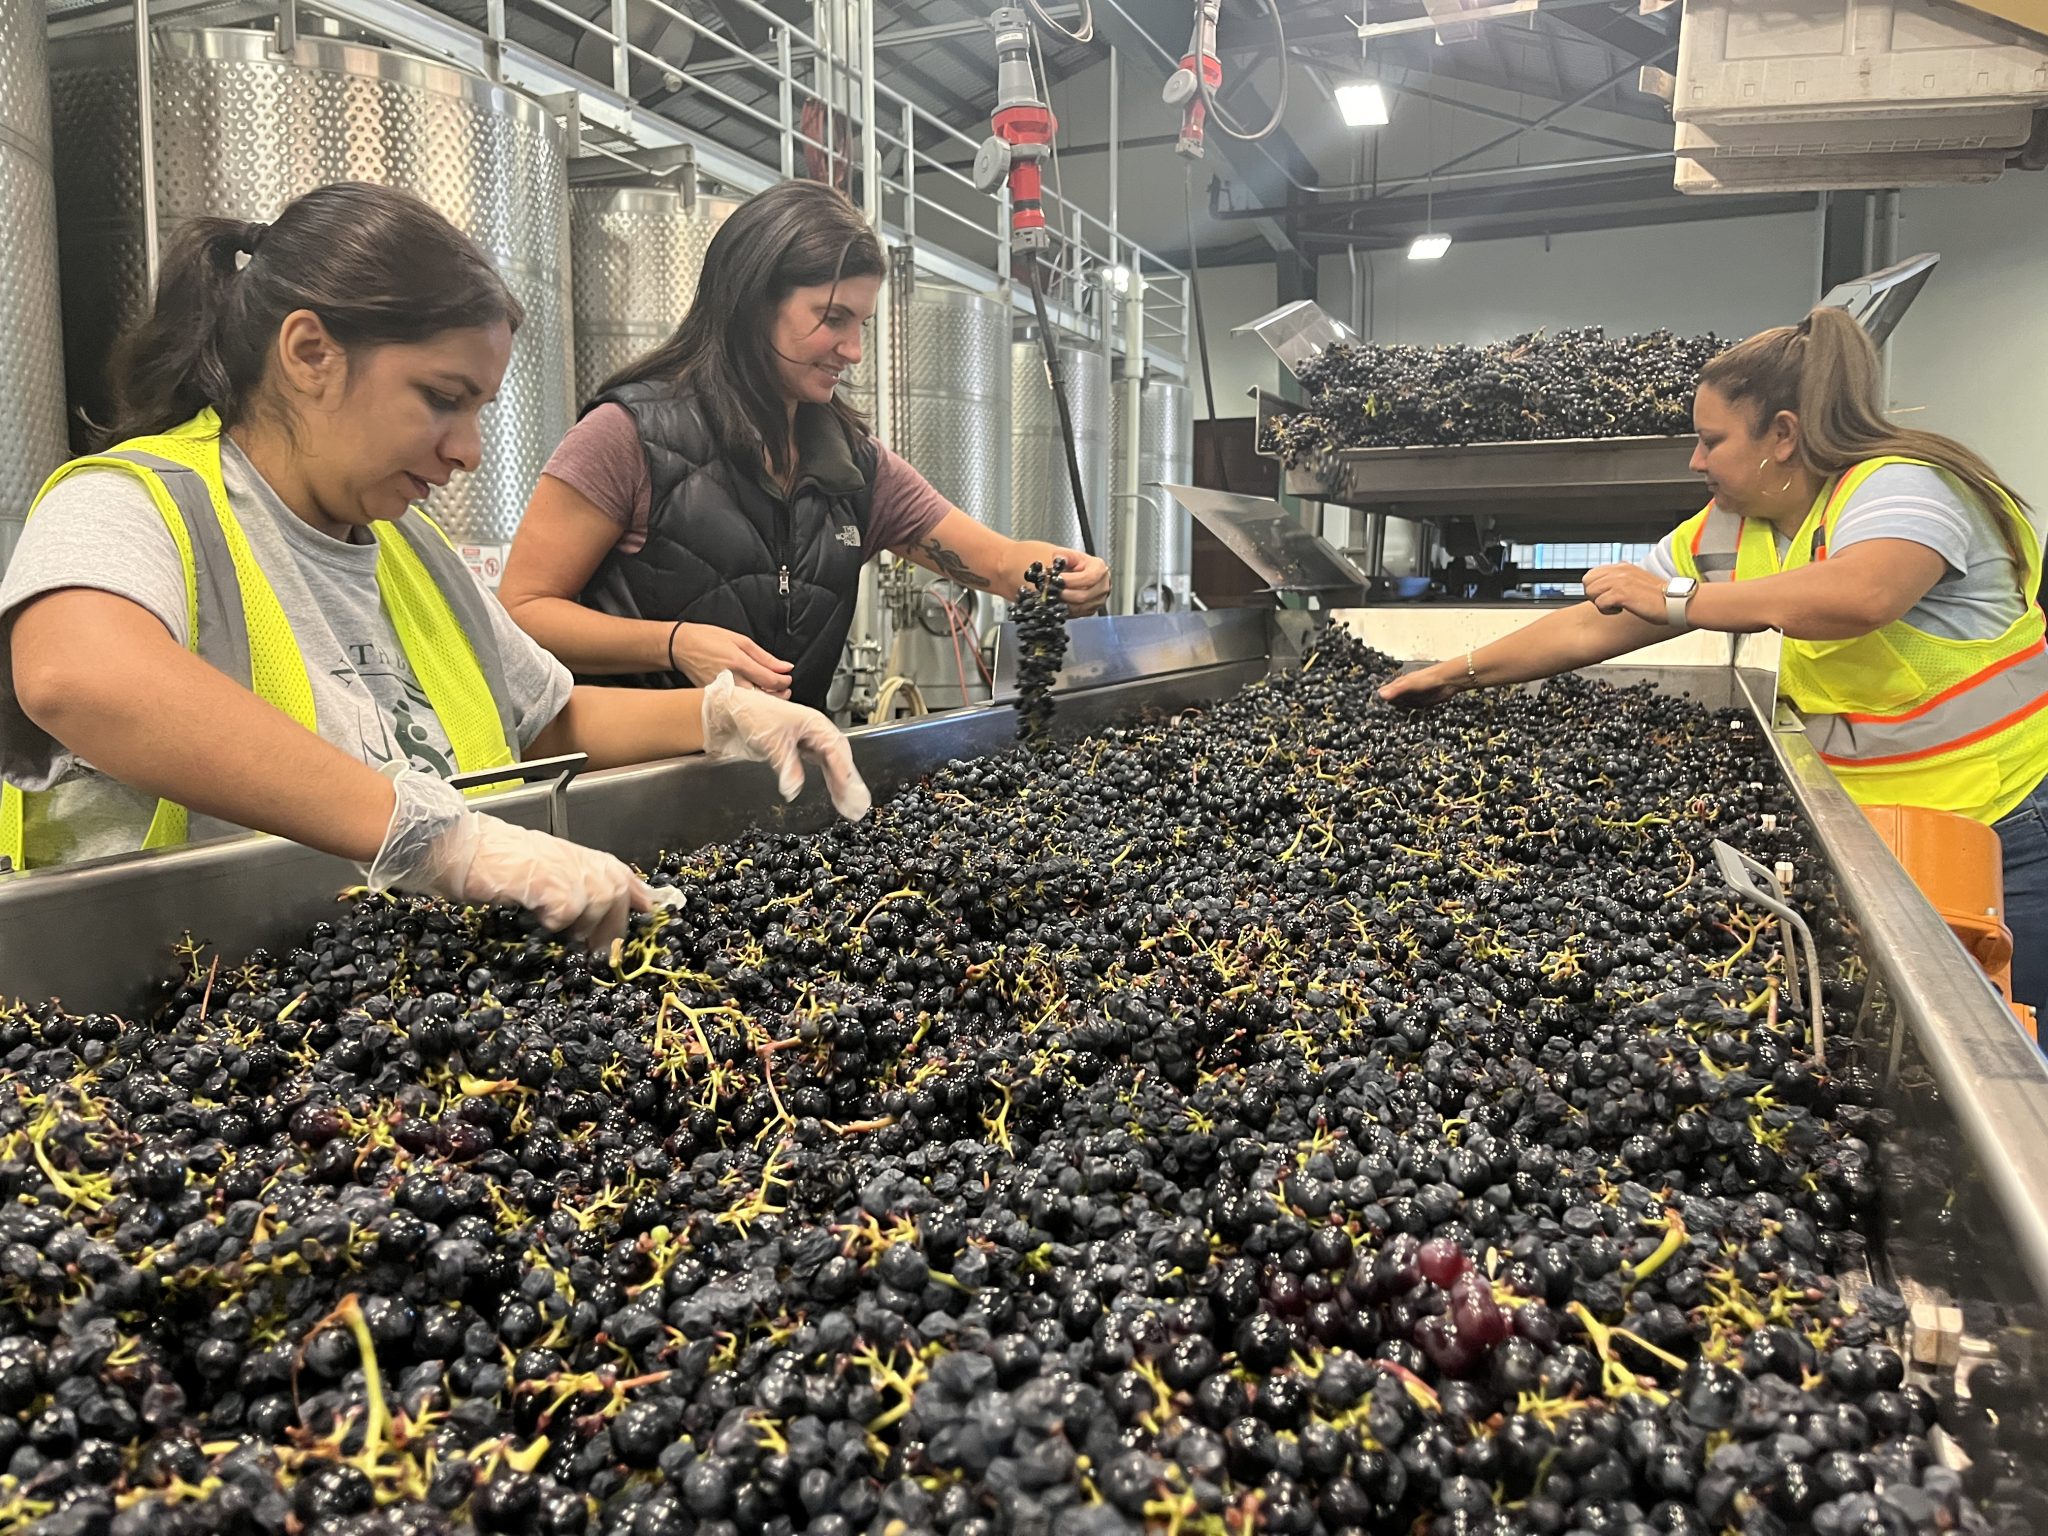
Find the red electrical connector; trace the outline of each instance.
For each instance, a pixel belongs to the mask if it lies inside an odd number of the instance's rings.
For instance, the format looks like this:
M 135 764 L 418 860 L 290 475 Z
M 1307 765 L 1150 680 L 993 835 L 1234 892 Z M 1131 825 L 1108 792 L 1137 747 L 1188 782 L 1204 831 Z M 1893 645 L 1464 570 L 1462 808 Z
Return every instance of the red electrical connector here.
M 1009 186 L 1012 249 L 1043 249 L 1048 243 L 1042 195 L 1043 168 L 1057 125 L 1049 106 L 1040 98 L 1031 66 L 1031 25 L 1023 8 L 1006 6 L 996 11 L 990 21 L 996 35 L 999 71 L 997 105 L 991 120 L 993 135 L 983 143 L 975 159 L 974 182 L 984 191 L 993 192 L 1007 176 Z
M 1220 11 L 1220 0 L 1198 0 L 1188 52 L 1182 59 L 1178 70 L 1170 77 L 1161 95 L 1167 104 L 1183 106 L 1182 125 L 1176 147 L 1178 154 L 1199 160 L 1204 155 L 1208 101 L 1223 84 L 1222 65 L 1216 51 L 1216 32 Z

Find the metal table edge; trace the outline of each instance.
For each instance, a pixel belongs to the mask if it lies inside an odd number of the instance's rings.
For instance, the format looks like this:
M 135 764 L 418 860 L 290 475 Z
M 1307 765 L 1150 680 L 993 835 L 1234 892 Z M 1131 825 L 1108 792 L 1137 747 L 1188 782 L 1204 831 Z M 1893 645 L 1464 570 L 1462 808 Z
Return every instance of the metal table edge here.
M 1875 828 L 1820 757 L 1792 711 L 1779 715 L 1769 674 L 1742 669 L 1737 676 L 1780 769 L 1830 857 L 1842 899 L 1857 923 L 1866 965 L 1885 985 L 1901 1027 L 1910 1030 L 1991 1190 L 2037 1296 L 2048 1304 L 2048 1157 L 2028 1157 L 2029 1149 L 2048 1148 L 2048 1060 L 2026 1035 L 2004 999 L 1893 855 Z

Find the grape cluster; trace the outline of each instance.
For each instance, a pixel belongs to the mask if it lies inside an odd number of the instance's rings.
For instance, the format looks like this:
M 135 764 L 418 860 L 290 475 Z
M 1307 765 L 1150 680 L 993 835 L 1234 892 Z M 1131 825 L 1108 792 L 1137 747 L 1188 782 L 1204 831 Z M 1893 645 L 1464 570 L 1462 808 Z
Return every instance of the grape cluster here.
M 1067 607 L 1063 597 L 1065 559 L 1056 557 L 1049 567 L 1034 561 L 1027 570 L 1025 582 L 1016 595 L 1013 616 L 1020 651 L 1017 668 L 1019 695 L 1015 703 L 1019 740 L 1044 741 L 1055 709 L 1051 690 L 1067 652 Z
M 144 1019 L 0 1006 L 0 1531 L 65 1536 L 1169 1536 L 1558 1536 L 1891 1536 L 2048 1530 L 2030 1475 L 2048 1459 L 2048 1424 L 2024 1334 L 1967 1380 L 1908 1381 L 1896 1346 L 1900 1298 L 1853 1286 L 1879 1185 L 1877 1080 L 1839 1036 L 1817 1066 L 1768 919 L 1735 906 L 1707 875 L 1713 838 L 1789 862 L 1831 955 L 1844 943 L 1819 864 L 1752 728 L 1675 698 L 1569 680 L 1411 714 L 1375 701 L 1391 664 L 1332 631 L 1293 669 L 1206 710 L 948 766 L 856 823 L 808 836 L 764 832 L 662 859 L 653 873 L 685 894 L 601 955 L 572 952 L 507 911 L 363 896 L 290 948 L 237 961 L 190 949 Z M 1857 969 L 1824 960 L 1835 1019 L 1858 1017 Z
M 1596 327 L 1550 333 L 1537 332 L 1481 347 L 1333 343 L 1300 369 L 1304 409 L 1269 419 L 1261 450 L 1282 457 L 1292 468 L 1312 465 L 1328 453 L 1353 447 L 1444 446 L 1491 442 L 1681 434 L 1690 430 L 1691 402 L 1699 369 L 1727 345 L 1712 335 L 1686 338 L 1665 331 L 1611 338 Z

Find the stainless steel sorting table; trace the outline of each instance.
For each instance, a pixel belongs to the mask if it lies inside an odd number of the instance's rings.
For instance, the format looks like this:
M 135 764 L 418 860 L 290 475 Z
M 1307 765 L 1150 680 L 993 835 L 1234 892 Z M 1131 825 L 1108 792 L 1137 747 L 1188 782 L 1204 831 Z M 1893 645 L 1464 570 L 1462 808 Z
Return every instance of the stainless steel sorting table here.
M 1797 721 L 1776 712 L 1773 673 L 1723 657 L 1702 664 L 1596 668 L 1614 682 L 1648 681 L 1715 707 L 1743 709 L 1763 734 L 1807 820 L 1858 935 L 1872 1000 L 1855 1026 L 1833 1021 L 1845 1045 L 1856 1033 L 1881 1071 L 1895 1137 L 1911 1136 L 1915 1158 L 1947 1159 L 1975 1224 L 1964 1223 L 1969 1260 L 1940 1281 L 1963 1298 L 2039 1324 L 2048 1282 L 2048 1064 L 1814 752 Z M 347 863 L 272 838 L 250 837 L 160 854 L 0 878 L 0 997 L 59 998 L 74 1011 L 134 1010 L 187 932 L 230 956 L 284 944 L 334 910 L 335 893 L 360 877 Z M 1079 621 L 1061 687 L 1058 730 L 1076 733 L 1224 699 L 1265 675 L 1276 656 L 1299 654 L 1311 615 L 1237 611 Z M 778 800 L 765 767 L 692 759 L 585 775 L 566 792 L 571 835 L 641 862 L 663 849 L 697 846 L 764 824 L 801 832 L 825 824 L 831 810 L 815 783 L 788 806 Z M 1014 742 L 1014 714 L 1003 703 L 852 733 L 856 758 L 879 800 L 949 760 L 999 752 Z M 1879 1262 L 1909 1269 L 1929 1247 L 1915 1229 L 1920 1213 L 1886 1204 Z M 1360 610 L 1344 619 L 1395 654 L 1414 651 L 1415 610 Z M 491 811 L 529 825 L 543 825 L 548 791 L 529 787 L 491 798 Z M 1472 635 L 1472 617 L 1458 610 L 1432 610 L 1451 631 Z

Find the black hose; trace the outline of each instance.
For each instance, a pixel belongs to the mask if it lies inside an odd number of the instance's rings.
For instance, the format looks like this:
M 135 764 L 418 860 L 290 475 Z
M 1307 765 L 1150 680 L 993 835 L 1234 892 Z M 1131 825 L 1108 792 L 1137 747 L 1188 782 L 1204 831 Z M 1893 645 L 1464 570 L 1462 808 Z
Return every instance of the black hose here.
M 1201 298 L 1199 260 L 1193 220 L 1192 165 L 1186 168 L 1186 190 L 1185 203 L 1190 270 L 1189 287 L 1189 304 L 1192 314 L 1207 404 L 1207 418 L 1212 424 L 1216 419 L 1216 408 L 1204 316 Z
M 1090 556 L 1098 555 L 1087 509 L 1070 407 L 1064 388 L 1058 358 L 1058 348 L 1053 336 L 1044 297 L 1038 259 L 1032 257 L 1026 260 L 1027 275 L 1033 299 L 1048 378 L 1054 397 L 1083 550 Z

